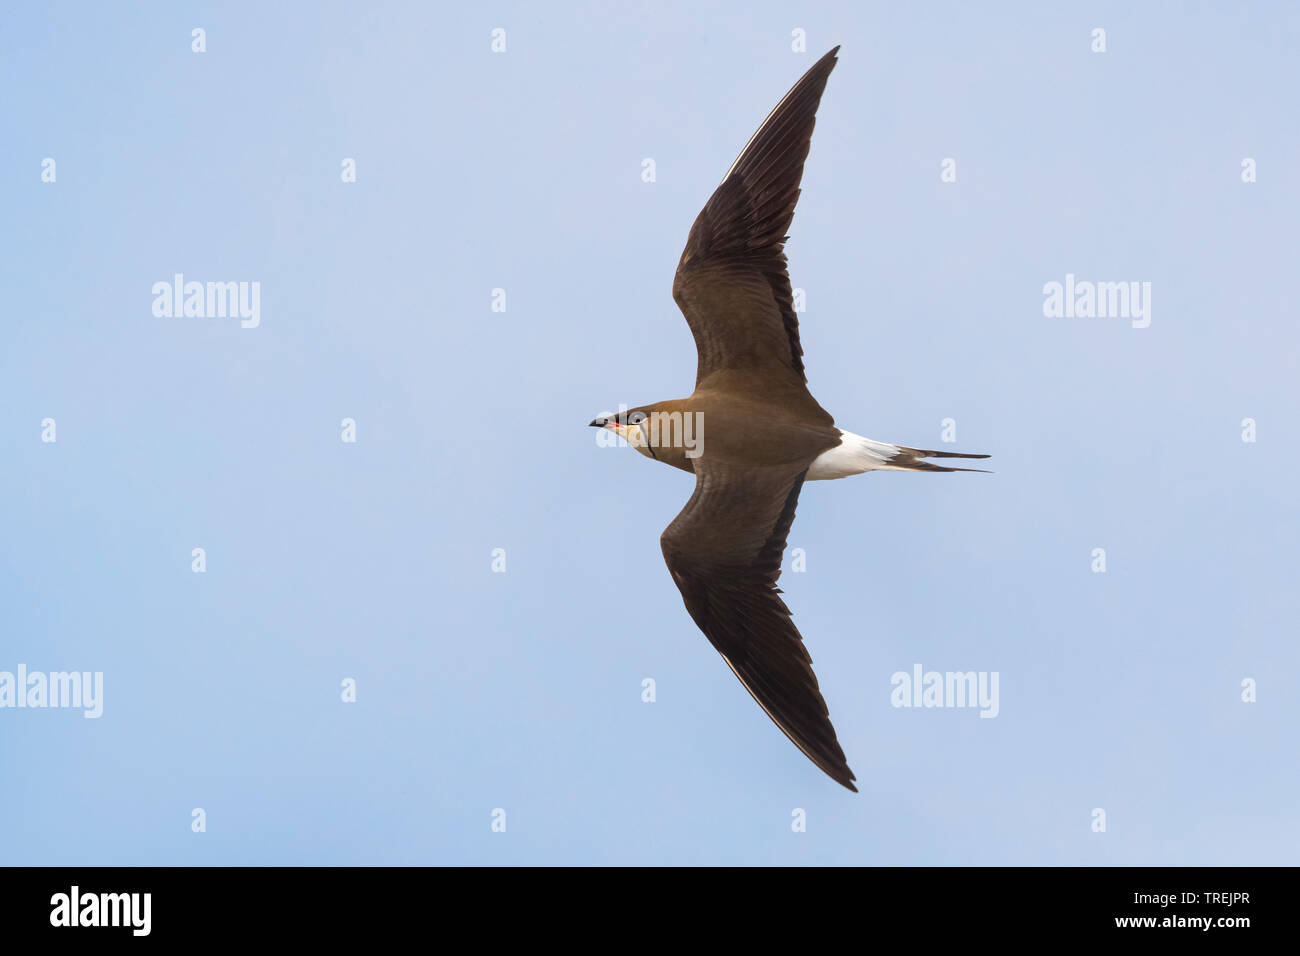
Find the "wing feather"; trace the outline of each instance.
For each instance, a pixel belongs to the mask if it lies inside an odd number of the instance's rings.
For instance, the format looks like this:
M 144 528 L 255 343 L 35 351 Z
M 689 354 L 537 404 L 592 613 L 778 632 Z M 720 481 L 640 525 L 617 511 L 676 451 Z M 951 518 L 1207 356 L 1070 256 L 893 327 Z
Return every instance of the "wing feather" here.
M 820 99 L 836 59 L 837 46 L 816 62 L 779 103 L 750 140 L 695 221 L 680 260 L 674 282 L 674 295 L 696 340 L 698 356 L 697 386 L 720 369 L 767 368 L 803 386 L 806 379 L 784 245 L 800 192 L 800 184 Z
M 693 497 L 660 538 L 665 560 L 691 617 L 766 714 L 809 759 L 836 781 L 856 793 L 853 774 L 840 747 L 805 646 L 776 585 L 805 472 L 786 468 L 744 469 L 702 459 L 696 464 L 697 482 Z

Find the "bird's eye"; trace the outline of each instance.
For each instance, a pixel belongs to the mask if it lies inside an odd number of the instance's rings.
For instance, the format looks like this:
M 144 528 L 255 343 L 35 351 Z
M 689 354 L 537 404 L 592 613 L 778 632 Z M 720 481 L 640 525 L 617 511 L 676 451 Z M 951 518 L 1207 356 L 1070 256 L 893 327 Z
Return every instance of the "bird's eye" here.
M 627 420 L 629 425 L 638 425 L 644 422 L 646 418 L 645 414 L 640 412 L 634 412 L 629 415 Z

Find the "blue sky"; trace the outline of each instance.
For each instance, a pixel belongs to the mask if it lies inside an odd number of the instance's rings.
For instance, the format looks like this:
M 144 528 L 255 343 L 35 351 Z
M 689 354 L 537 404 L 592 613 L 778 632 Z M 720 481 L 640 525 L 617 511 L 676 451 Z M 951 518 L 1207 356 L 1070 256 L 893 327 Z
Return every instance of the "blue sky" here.
M 632 5 L 31 4 L 5 10 L 0 36 L 5 327 L 0 356 L 0 670 L 103 672 L 105 712 L 0 708 L 0 862 L 78 864 L 1277 864 L 1297 861 L 1298 511 L 1296 251 L 1300 17 L 1290 4 L 832 4 L 660 2 Z M 656 540 L 690 495 L 690 477 L 593 440 L 596 413 L 689 394 L 696 355 L 669 286 L 690 222 L 758 123 L 818 54 L 844 46 L 825 94 L 788 247 L 812 392 L 844 428 L 882 440 L 934 448 L 952 418 L 959 450 L 992 453 L 995 476 L 878 474 L 806 486 L 790 538 L 807 565 L 781 578 L 862 793 L 851 795 L 820 774 L 761 714 L 684 612 Z M 999 673 L 1000 713 L 891 707 L 891 674 L 924 669 Z M 260 321 L 154 316 L 152 286 L 179 272 L 192 280 L 260 283 Z M 1079 280 L 1151 282 L 1151 320 L 1044 317 L 1044 284 Z

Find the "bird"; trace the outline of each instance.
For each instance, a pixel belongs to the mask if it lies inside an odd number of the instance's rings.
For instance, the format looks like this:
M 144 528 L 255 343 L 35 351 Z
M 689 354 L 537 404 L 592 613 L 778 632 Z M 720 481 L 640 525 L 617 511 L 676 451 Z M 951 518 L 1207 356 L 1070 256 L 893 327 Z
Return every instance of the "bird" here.
M 839 428 L 808 389 L 784 245 L 797 202 L 819 103 L 840 49 L 838 44 L 809 68 L 758 127 L 694 221 L 674 276 L 673 295 L 694 338 L 698 356 L 695 389 L 689 397 L 630 408 L 596 418 L 589 425 L 610 430 L 644 456 L 694 474 L 696 486 L 686 505 L 661 535 L 662 556 L 691 618 L 759 706 L 800 751 L 835 782 L 856 793 L 856 779 L 841 748 L 808 652 L 776 585 L 801 489 L 806 481 L 831 480 L 872 471 L 947 472 L 984 470 L 935 464 L 926 459 L 982 459 L 990 456 L 930 450 L 873 440 Z

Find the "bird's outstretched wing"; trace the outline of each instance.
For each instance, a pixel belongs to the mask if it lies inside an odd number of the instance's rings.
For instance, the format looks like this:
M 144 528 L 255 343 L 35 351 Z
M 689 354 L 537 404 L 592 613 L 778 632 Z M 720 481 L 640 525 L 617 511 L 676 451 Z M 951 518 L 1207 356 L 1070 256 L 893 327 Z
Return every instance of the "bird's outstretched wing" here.
M 805 473 L 787 467 L 743 467 L 700 458 L 695 465 L 697 480 L 693 496 L 660 538 L 665 561 L 694 621 L 761 707 L 798 748 L 835 781 L 856 792 L 854 776 L 839 745 L 805 647 L 775 584 Z
M 786 232 L 792 220 L 819 102 L 836 58 L 837 46 L 815 63 L 777 105 L 746 146 L 694 222 L 675 275 L 673 293 L 695 338 L 698 356 L 697 389 L 712 373 L 728 368 L 762 369 L 802 388 L 806 379 L 784 248 Z

